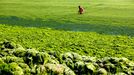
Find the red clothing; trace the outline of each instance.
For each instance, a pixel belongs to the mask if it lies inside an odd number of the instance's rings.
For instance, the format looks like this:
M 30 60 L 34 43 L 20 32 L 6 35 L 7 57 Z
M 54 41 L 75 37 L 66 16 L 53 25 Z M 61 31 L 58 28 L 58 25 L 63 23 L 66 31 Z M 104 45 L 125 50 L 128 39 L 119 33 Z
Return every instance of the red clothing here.
M 83 8 L 79 8 L 79 13 L 82 14 L 83 12 Z

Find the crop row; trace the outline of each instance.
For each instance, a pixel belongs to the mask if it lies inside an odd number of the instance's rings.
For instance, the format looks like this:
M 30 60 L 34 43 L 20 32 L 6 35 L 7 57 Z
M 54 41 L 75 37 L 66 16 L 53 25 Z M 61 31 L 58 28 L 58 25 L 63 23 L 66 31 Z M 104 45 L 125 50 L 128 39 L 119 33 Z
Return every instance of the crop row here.
M 12 42 L 5 41 L 0 43 L 0 75 L 32 75 L 30 74 L 37 75 L 109 75 L 113 74 L 120 75 L 125 75 L 125 74 L 129 75 L 133 75 L 134 73 L 134 62 L 129 60 L 127 58 L 121 57 L 123 58 L 111 57 L 99 58 L 87 56 L 83 56 L 73 52 L 69 52 L 61 54 L 57 52 L 53 51 L 45 52 L 47 51 L 40 51 L 33 49 L 25 49 L 20 45 L 16 44 Z

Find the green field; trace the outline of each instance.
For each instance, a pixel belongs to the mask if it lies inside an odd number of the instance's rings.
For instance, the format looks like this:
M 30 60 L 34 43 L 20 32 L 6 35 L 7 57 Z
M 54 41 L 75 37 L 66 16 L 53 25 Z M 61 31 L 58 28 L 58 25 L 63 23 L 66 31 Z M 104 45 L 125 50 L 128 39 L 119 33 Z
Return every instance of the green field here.
M 75 52 L 81 55 L 91 56 L 99 58 L 110 57 L 125 57 L 132 61 L 134 61 L 134 0 L 75 0 L 27 0 L 0 0 L 0 41 L 2 41 L 7 40 L 21 45 L 26 49 L 33 48 L 40 51 L 47 51 L 45 52 L 53 51 L 62 53 L 71 52 Z M 85 10 L 84 14 L 80 15 L 78 13 L 78 6 L 81 5 Z

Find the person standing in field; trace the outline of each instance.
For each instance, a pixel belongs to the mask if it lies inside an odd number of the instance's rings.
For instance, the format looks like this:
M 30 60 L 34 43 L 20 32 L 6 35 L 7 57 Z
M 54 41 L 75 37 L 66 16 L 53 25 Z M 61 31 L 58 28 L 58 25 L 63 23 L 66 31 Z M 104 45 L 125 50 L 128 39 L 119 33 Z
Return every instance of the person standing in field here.
M 81 6 L 78 6 L 79 10 L 78 12 L 79 14 L 83 14 L 84 10 Z

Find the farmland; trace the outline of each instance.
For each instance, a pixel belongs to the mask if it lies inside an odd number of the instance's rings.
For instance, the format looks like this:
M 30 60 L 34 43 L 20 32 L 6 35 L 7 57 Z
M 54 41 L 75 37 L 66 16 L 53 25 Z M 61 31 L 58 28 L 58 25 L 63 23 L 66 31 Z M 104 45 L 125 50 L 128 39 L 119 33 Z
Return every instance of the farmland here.
M 48 0 L 22 0 L 24 1 L 18 0 L 0 0 L 0 40 L 1 42 L 8 41 L 12 42 L 16 44 L 20 44 L 25 49 L 24 54 L 26 49 L 32 49 L 41 52 L 46 52 L 48 53 L 52 51 L 63 54 L 69 52 L 74 52 L 79 54 L 83 56 L 83 55 L 88 56 L 95 57 L 99 59 L 107 57 L 116 57 L 120 58 L 124 57 L 131 61 L 134 61 L 134 10 L 134 1 L 132 0 L 79 0 L 75 1 L 71 0 L 65 1 L 67 0 L 52 0 L 54 1 Z M 84 14 L 80 15 L 78 13 L 78 5 L 81 5 L 85 10 Z M 4 60 L 4 57 L 7 58 L 7 54 L 3 55 L 2 60 Z M 8 55 L 11 56 L 16 56 L 17 58 L 20 56 L 12 55 Z M 1 50 L 3 49 L 2 45 L 1 47 L 0 45 Z M 61 57 L 57 57 L 57 59 L 59 58 Z

